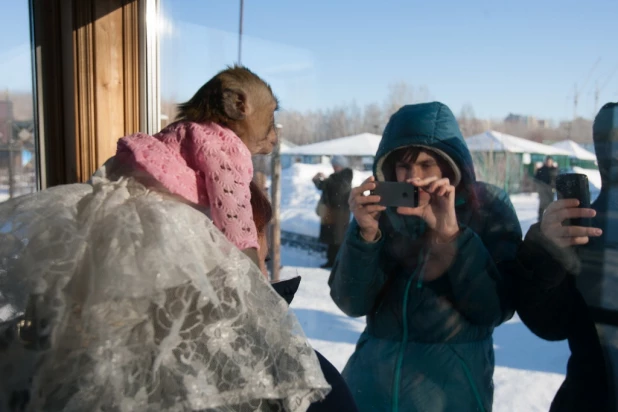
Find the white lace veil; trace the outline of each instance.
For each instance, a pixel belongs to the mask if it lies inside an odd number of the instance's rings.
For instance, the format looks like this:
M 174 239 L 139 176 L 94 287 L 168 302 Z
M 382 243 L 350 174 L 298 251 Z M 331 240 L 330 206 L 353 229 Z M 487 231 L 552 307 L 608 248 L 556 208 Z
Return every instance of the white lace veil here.
M 35 343 L 39 350 L 26 350 L 21 339 L 6 339 L 0 346 L 0 409 L 14 391 L 29 385 L 28 378 L 34 376 L 28 410 L 63 411 L 271 411 L 305 411 L 310 403 L 323 398 L 329 390 L 316 357 L 293 314 L 247 257 L 229 242 L 202 212 L 150 189 L 129 177 L 110 182 L 104 175 L 94 177 L 92 183 L 63 186 L 0 203 L 0 305 L 20 313 L 26 311 L 26 318 L 36 332 Z

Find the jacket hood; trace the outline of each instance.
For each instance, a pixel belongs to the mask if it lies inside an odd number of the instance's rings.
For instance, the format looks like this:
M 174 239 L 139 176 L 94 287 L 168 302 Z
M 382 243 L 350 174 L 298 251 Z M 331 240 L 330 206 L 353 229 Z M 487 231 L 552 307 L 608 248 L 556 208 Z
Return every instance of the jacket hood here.
M 618 184 L 618 103 L 608 103 L 603 106 L 595 118 L 593 126 L 593 136 L 598 165 L 602 181 L 603 188 L 608 189 L 611 184 L 615 185 Z
M 384 180 L 384 174 L 381 168 L 387 156 L 392 152 L 400 148 L 416 146 L 428 149 L 439 155 L 450 163 L 454 162 L 458 168 L 461 175 L 461 181 L 467 185 L 476 181 L 472 158 L 460 130 L 455 116 L 447 106 L 439 102 L 405 105 L 391 117 L 384 131 L 383 136 L 377 151 L 373 167 L 374 174 L 378 180 Z

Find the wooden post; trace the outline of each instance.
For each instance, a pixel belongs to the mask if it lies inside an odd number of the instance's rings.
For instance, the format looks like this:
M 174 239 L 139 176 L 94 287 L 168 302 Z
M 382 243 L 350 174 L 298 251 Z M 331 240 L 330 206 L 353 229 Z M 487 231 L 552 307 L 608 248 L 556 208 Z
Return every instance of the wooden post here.
M 271 225 L 271 237 L 270 235 L 271 245 L 270 249 L 271 257 L 270 266 L 271 280 L 274 281 L 279 281 L 280 277 L 281 257 L 280 248 L 280 210 L 281 188 L 281 174 L 280 151 L 280 144 L 278 143 L 273 151 L 271 159 L 271 165 L 272 169 L 271 174 L 271 199 L 273 211 L 273 217 Z
M 8 181 L 9 189 L 8 193 L 9 195 L 9 199 L 13 198 L 15 195 L 14 181 L 13 158 L 12 136 L 10 136 L 8 142 Z

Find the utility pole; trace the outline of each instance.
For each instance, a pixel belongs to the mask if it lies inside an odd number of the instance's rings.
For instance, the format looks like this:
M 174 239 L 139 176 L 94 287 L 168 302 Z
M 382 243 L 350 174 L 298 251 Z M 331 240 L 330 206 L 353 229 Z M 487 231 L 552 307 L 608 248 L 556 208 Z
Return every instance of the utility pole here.
M 242 44 L 243 26 L 244 4 L 244 0 L 240 0 L 240 8 L 239 25 L 239 29 L 238 50 L 238 65 L 242 65 Z
M 599 57 L 594 64 L 588 74 L 584 81 L 579 88 L 576 82 L 574 86 L 573 105 L 573 117 L 570 123 L 568 131 L 568 137 L 570 140 L 574 122 L 577 117 L 577 109 L 579 100 L 579 96 L 587 84 L 591 77 L 594 71 L 602 59 Z
M 618 66 L 616 66 L 605 79 L 601 84 L 598 79 L 595 84 L 594 97 L 594 109 L 593 118 L 598 113 L 599 107 L 600 94 L 605 88 L 618 70 Z
M 575 83 L 574 86 L 574 98 L 573 113 L 573 117 L 572 118 L 574 122 L 577 116 L 577 109 L 579 98 L 579 94 L 577 86 L 577 83 Z
M 270 249 L 271 257 L 270 265 L 271 281 L 275 282 L 280 280 L 281 256 L 281 238 L 280 215 L 281 185 L 281 173 L 280 150 L 280 138 L 277 144 L 273 151 L 271 159 L 271 200 L 273 212 L 273 218 L 271 224 L 271 235 L 270 237 L 271 245 Z M 282 127 L 279 123 L 275 126 L 280 131 Z

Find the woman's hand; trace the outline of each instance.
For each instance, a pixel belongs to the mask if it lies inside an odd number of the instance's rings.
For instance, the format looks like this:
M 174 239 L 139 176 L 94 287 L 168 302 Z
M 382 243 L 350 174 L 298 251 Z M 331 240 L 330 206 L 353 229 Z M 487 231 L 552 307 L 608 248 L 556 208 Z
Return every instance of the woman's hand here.
M 429 194 L 429 200 L 415 208 L 403 207 L 397 208 L 397 212 L 402 215 L 417 216 L 421 217 L 427 224 L 433 233 L 434 240 L 440 243 L 447 243 L 457 236 L 459 232 L 459 227 L 455 211 L 455 187 L 451 185 L 448 178 L 429 177 L 425 179 L 414 178 L 407 181 L 419 188 L 419 191 L 423 191 Z
M 549 205 L 544 214 L 541 223 L 541 232 L 556 245 L 562 248 L 577 245 L 582 245 L 588 243 L 590 237 L 597 237 L 602 235 L 602 229 L 577 226 L 563 226 L 562 224 L 566 219 L 583 218 L 593 218 L 596 214 L 595 209 L 579 208 L 579 201 L 576 199 L 562 199 L 553 202 Z
M 358 187 L 352 189 L 349 198 L 349 203 L 350 209 L 353 214 L 355 219 L 359 226 L 361 235 L 366 241 L 371 242 L 375 240 L 379 232 L 379 227 L 378 222 L 380 213 L 386 209 L 385 207 L 377 204 L 380 200 L 380 196 L 373 195 L 365 196 L 364 192 L 373 190 L 376 186 L 374 177 L 371 176 Z

